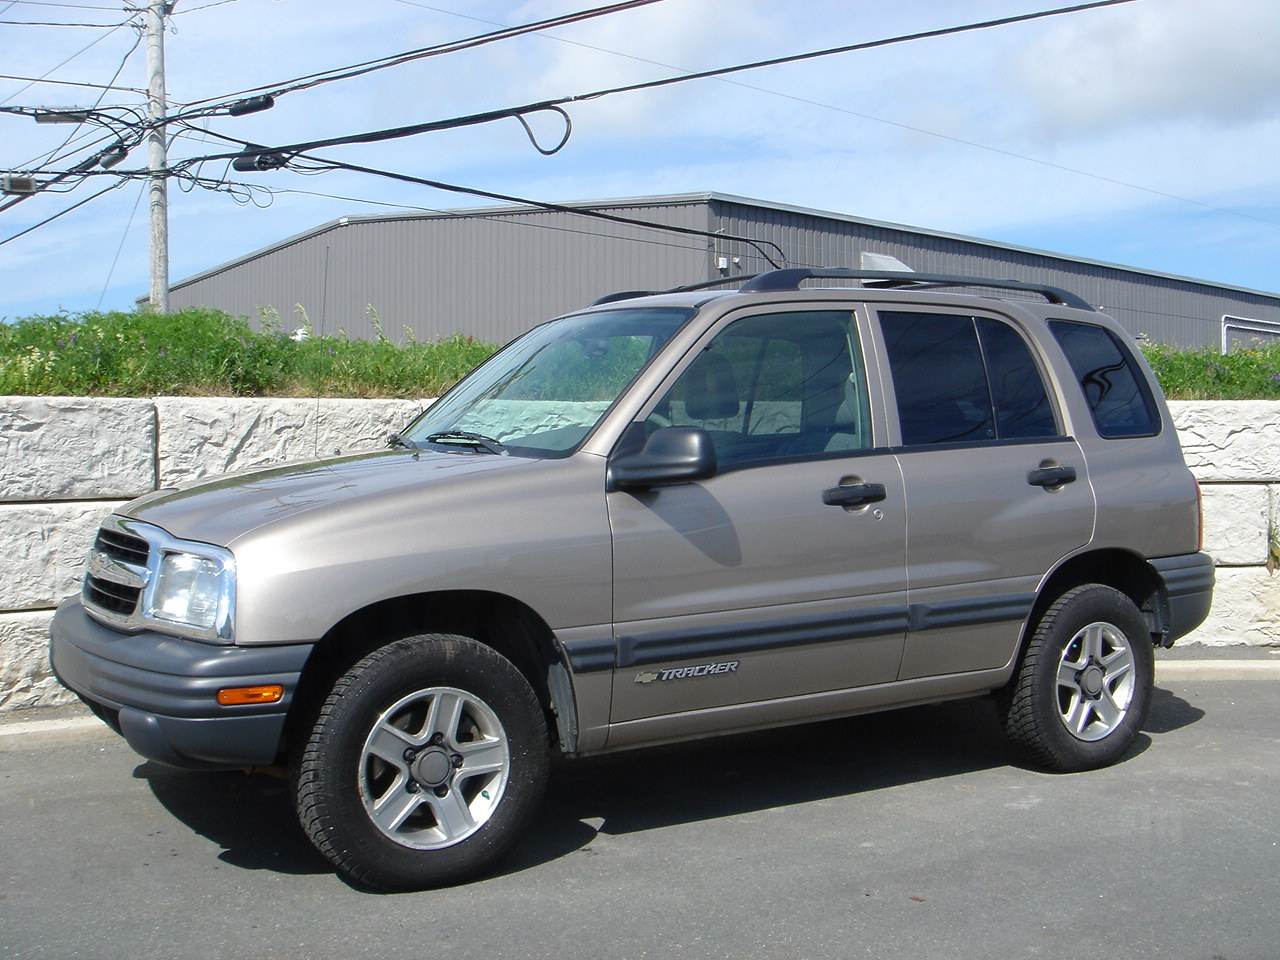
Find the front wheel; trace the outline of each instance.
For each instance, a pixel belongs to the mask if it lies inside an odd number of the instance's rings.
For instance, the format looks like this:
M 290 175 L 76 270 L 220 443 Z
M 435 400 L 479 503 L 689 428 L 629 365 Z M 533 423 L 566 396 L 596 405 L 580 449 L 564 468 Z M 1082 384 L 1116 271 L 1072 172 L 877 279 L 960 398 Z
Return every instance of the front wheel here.
M 462 637 L 430 635 L 406 638 L 379 649 L 357 663 L 335 684 L 296 760 L 294 772 L 296 804 L 302 826 L 318 849 L 341 871 L 366 886 L 383 889 L 415 889 L 462 881 L 489 867 L 510 849 L 535 811 L 545 786 L 548 760 L 547 731 L 542 711 L 527 681 L 512 664 L 492 649 Z
M 1141 613 L 1127 596 L 1109 587 L 1092 583 L 1067 592 L 1050 606 L 1037 625 L 1015 677 L 997 699 L 1006 734 L 1016 750 L 1029 761 L 1055 771 L 1070 772 L 1096 768 L 1116 762 L 1130 749 L 1148 713 L 1154 674 L 1154 653 L 1150 632 Z

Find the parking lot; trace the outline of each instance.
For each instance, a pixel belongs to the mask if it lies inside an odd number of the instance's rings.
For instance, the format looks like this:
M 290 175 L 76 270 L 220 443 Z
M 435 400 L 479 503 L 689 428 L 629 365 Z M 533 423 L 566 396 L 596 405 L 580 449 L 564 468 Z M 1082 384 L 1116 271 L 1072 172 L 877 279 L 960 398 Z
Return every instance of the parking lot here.
M 541 820 L 500 872 L 470 885 L 415 894 L 375 895 L 347 886 L 312 850 L 294 821 L 285 782 L 263 775 L 177 772 L 142 760 L 104 728 L 81 721 L 0 727 L 0 958 L 380 958 L 402 956 L 497 958 L 1137 957 L 1272 960 L 1280 954 L 1280 658 L 1250 662 L 1161 660 L 1153 711 L 1133 754 L 1116 768 L 1063 777 L 1011 765 L 988 701 L 964 701 L 578 762 L 558 769 Z

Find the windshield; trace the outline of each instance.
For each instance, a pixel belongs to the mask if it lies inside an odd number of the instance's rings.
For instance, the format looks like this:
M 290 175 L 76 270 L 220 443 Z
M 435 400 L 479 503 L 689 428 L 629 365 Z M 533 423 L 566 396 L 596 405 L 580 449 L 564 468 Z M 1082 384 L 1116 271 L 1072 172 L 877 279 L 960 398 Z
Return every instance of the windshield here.
M 472 451 L 540 457 L 565 456 L 578 446 L 631 381 L 694 311 L 669 309 L 621 310 L 566 317 L 540 325 L 495 354 L 419 417 L 400 437 L 416 446 L 451 447 Z

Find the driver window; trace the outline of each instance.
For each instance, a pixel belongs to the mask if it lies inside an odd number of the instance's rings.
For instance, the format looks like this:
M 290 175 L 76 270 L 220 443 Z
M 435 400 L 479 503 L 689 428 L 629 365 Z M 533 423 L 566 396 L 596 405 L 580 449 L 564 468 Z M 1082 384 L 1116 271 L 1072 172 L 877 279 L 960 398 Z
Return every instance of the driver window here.
M 703 426 L 713 437 L 720 467 L 868 448 L 871 444 L 867 393 L 852 314 L 841 312 L 810 312 L 763 315 L 745 318 L 726 327 L 689 365 L 649 418 L 648 431 L 667 425 Z

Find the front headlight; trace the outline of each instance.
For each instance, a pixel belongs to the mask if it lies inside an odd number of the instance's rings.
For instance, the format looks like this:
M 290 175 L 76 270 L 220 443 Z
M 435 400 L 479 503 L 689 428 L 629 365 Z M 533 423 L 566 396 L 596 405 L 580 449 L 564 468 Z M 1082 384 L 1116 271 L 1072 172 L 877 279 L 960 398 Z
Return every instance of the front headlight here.
M 234 593 L 234 564 L 229 552 L 202 545 L 202 553 L 173 549 L 162 550 L 155 574 L 145 614 L 151 618 L 184 628 L 178 632 L 209 640 L 230 640 L 231 610 Z

